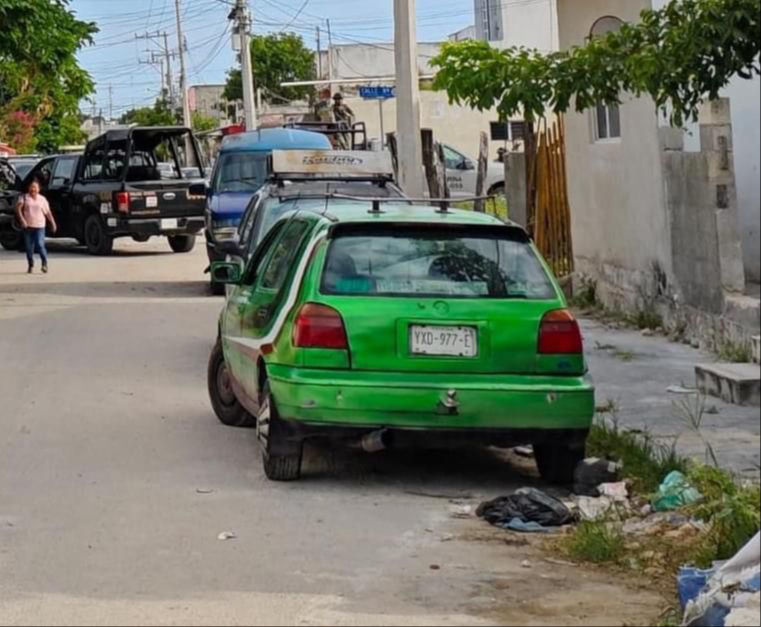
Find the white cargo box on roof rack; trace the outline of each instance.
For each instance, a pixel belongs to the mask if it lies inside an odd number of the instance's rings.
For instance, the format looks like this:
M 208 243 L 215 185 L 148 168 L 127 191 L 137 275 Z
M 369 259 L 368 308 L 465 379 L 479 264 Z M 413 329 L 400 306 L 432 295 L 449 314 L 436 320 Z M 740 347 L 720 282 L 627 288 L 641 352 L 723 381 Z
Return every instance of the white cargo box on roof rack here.
M 273 151 L 272 173 L 277 176 L 300 177 L 327 177 L 352 179 L 353 178 L 384 178 L 393 179 L 394 175 L 393 162 L 389 152 L 343 151 Z

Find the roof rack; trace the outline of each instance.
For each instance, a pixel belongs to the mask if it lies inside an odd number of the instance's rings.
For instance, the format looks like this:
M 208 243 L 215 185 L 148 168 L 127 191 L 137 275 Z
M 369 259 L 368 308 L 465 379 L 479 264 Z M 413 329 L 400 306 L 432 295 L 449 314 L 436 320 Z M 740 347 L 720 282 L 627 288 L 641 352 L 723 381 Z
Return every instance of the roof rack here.
M 332 197 L 336 199 L 347 200 L 358 202 L 372 203 L 371 213 L 382 213 L 381 204 L 410 204 L 414 205 L 439 206 L 438 213 L 449 213 L 452 202 L 463 203 L 492 200 L 496 196 L 480 196 L 457 198 L 441 198 L 437 199 L 433 198 L 392 198 L 370 197 L 360 197 L 341 194 L 333 194 Z

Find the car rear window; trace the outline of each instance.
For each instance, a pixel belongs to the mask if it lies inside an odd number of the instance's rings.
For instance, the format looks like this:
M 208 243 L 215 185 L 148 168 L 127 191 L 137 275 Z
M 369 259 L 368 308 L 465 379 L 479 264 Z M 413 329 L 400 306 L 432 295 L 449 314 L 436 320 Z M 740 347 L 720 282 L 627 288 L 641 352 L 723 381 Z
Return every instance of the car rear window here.
M 346 296 L 376 296 L 550 300 L 557 296 L 553 284 L 526 237 L 507 229 L 467 229 L 455 231 L 450 228 L 415 227 L 395 229 L 361 229 L 338 233 L 331 242 L 323 274 L 322 289 L 323 294 Z

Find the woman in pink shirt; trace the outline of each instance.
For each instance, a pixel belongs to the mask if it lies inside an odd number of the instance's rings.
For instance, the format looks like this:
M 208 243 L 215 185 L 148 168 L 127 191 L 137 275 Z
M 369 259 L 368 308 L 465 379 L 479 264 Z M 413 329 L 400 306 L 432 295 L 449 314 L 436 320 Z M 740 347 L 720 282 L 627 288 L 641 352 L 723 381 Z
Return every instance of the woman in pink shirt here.
M 48 273 L 48 257 L 45 240 L 46 227 L 49 222 L 53 234 L 58 230 L 48 202 L 40 193 L 40 184 L 38 180 L 33 180 L 26 193 L 19 198 L 16 208 L 17 218 L 23 230 L 28 262 L 28 273 L 32 274 L 34 270 L 34 253 L 39 254 L 42 262 L 42 273 Z

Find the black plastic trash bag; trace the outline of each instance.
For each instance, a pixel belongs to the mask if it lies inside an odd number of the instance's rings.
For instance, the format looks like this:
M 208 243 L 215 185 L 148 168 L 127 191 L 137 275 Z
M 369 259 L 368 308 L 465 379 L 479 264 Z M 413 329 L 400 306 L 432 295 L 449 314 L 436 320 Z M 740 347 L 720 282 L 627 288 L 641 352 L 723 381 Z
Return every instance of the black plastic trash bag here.
M 599 486 L 603 484 L 619 482 L 621 467 L 619 464 L 610 461 L 593 458 L 594 459 L 587 459 L 578 466 L 575 473 L 574 492 L 577 496 L 586 496 L 594 498 L 600 498 Z
M 477 509 L 477 515 L 494 526 L 505 527 L 517 519 L 524 523 L 536 523 L 544 527 L 560 527 L 574 522 L 574 518 L 570 510 L 559 500 L 533 488 L 520 489 L 512 496 L 498 498 L 492 501 L 484 503 Z

